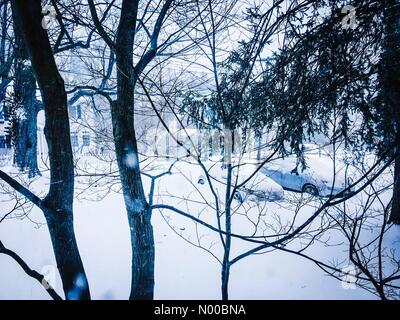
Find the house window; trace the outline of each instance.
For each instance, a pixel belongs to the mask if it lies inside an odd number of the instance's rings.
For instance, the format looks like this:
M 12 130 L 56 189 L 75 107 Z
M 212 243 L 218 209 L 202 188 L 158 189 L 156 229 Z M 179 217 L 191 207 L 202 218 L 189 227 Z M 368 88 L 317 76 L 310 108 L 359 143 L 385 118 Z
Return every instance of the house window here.
M 6 141 L 5 136 L 0 136 L 0 147 L 1 149 L 6 148 Z
M 82 135 L 82 140 L 83 146 L 90 146 L 90 135 L 88 131 L 84 131 Z
M 76 108 L 76 117 L 77 119 L 81 119 L 82 115 L 81 107 L 79 104 Z
M 81 119 L 82 114 L 81 107 L 80 105 L 74 105 L 70 107 L 70 116 L 74 119 Z
M 5 103 L 4 102 L 2 106 L 0 106 L 0 123 L 4 123 L 7 119 L 8 121 L 7 116 L 8 116 L 6 110 L 7 112 Z
M 71 132 L 71 143 L 72 147 L 78 147 L 79 145 L 77 132 Z

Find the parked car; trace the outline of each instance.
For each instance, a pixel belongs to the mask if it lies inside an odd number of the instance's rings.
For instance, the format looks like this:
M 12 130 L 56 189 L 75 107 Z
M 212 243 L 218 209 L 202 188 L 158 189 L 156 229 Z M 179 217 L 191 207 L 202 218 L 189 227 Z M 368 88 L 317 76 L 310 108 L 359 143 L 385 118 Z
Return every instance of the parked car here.
M 254 176 L 235 192 L 234 199 L 242 203 L 247 200 L 254 201 L 277 201 L 283 199 L 284 191 L 282 187 L 259 171 L 254 174 Z M 256 170 L 257 166 L 253 164 L 246 164 L 233 168 L 232 185 L 240 184 L 249 178 Z M 227 175 L 227 170 L 221 167 L 221 181 L 226 181 Z M 198 181 L 199 184 L 204 184 L 206 180 L 204 175 L 200 175 Z
M 275 160 L 265 165 L 260 171 L 280 185 L 285 189 L 293 191 L 305 192 L 315 196 L 320 196 L 325 197 L 337 195 L 344 196 L 353 191 L 349 189 L 346 194 L 342 191 L 352 184 L 351 177 L 346 177 L 344 165 L 339 163 L 335 171 L 331 158 L 324 156 L 319 156 L 314 154 L 306 155 L 306 160 L 307 168 L 301 171 L 301 166 L 298 165 L 297 158 L 292 156 Z

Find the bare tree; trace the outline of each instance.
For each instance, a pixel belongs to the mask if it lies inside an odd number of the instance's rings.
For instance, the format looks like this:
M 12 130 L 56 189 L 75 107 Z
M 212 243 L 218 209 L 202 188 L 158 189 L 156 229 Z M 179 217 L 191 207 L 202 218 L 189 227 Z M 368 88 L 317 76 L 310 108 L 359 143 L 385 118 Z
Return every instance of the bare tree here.
M 137 25 L 139 1 L 122 1 L 122 4 L 115 41 L 109 36 L 98 18 L 94 2 L 89 0 L 89 6 L 97 31 L 116 56 L 117 80 L 117 101 L 112 101 L 111 109 L 115 149 L 131 234 L 132 262 L 132 278 L 130 299 L 152 299 L 154 287 L 154 244 L 153 231 L 151 223 L 151 209 L 148 205 L 144 191 L 140 172 L 138 150 L 134 122 L 134 94 L 135 86 L 138 76 L 155 56 L 158 48 L 157 40 L 166 15 L 170 8 L 173 1 L 167 0 L 162 6 L 155 23 L 149 41 L 149 47 L 134 68 L 132 65 L 134 56 L 133 51 Z
M 263 15 L 255 10 L 253 17 L 258 22 L 252 30 L 254 34 L 252 40 L 243 45 L 243 50 L 238 49 L 225 63 L 231 71 L 227 74 L 222 72 L 221 64 L 216 60 L 217 52 L 221 49 L 216 46 L 217 41 L 213 36 L 209 36 L 209 59 L 215 83 L 211 94 L 207 94 L 204 100 L 189 99 L 184 114 L 179 116 L 167 95 L 165 101 L 180 127 L 181 131 L 189 137 L 189 146 L 172 131 L 162 117 L 143 81 L 139 80 L 155 112 L 166 130 L 181 148 L 185 149 L 203 171 L 206 184 L 209 188 L 214 201 L 206 200 L 191 178 L 186 178 L 191 181 L 194 193 L 199 193 L 201 198 L 182 197 L 178 199 L 187 204 L 186 210 L 171 204 L 155 203 L 152 208 L 173 211 L 219 234 L 223 249 L 223 258 L 218 259 L 221 263 L 221 290 L 223 299 L 227 299 L 230 268 L 236 263 L 251 255 L 276 249 L 286 250 L 289 244 L 299 239 L 306 239 L 309 246 L 320 239 L 322 234 L 336 225 L 335 221 L 329 220 L 315 228 L 315 224 L 325 219 L 327 209 L 336 207 L 362 192 L 389 167 L 394 159 L 390 156 L 388 161 L 379 160 L 367 171 L 344 190 L 344 194 L 353 187 L 357 186 L 355 193 L 349 194 L 340 199 L 340 195 L 333 195 L 327 200 L 322 201 L 308 217 L 303 222 L 299 218 L 299 212 L 304 205 L 301 199 L 294 204 L 295 211 L 292 220 L 285 223 L 278 222 L 272 229 L 275 233 L 265 234 L 262 230 L 260 221 L 264 220 L 264 210 L 260 207 L 255 222 L 255 230 L 248 235 L 233 233 L 232 215 L 238 214 L 250 219 L 250 210 L 242 206 L 236 206 L 233 201 L 237 192 L 248 184 L 260 169 L 278 155 L 278 150 L 283 149 L 285 140 L 290 140 L 290 136 L 300 131 L 301 122 L 292 121 L 289 128 L 279 126 L 279 119 L 270 119 L 276 126 L 269 126 L 270 134 L 275 137 L 266 147 L 268 154 L 259 164 L 258 169 L 249 174 L 243 181 L 238 181 L 238 172 L 241 166 L 247 164 L 242 160 L 243 152 L 238 155 L 238 163 L 232 162 L 232 130 L 246 123 L 247 116 L 258 111 L 248 98 L 249 84 L 257 78 L 256 62 L 268 42 L 292 16 L 301 15 L 310 8 L 311 2 L 297 3 L 281 15 L 273 15 L 274 9 L 279 10 L 279 1 L 275 7 L 270 8 Z M 188 126 L 184 124 L 187 117 L 194 119 L 193 123 L 198 123 L 211 127 L 215 126 L 225 132 L 225 153 L 220 162 L 226 167 L 226 176 L 223 182 L 223 192 L 218 192 L 218 179 L 212 172 L 212 168 L 203 163 L 195 143 L 188 134 Z M 190 211 L 190 203 L 203 204 L 207 208 L 215 211 L 216 226 L 208 222 Z M 258 245 L 231 258 L 232 239 L 240 239 Z M 207 117 L 201 109 L 205 107 L 215 112 Z M 332 140 L 334 144 L 338 142 L 335 138 L 336 126 L 332 130 Z M 211 27 L 207 28 L 203 22 L 205 32 L 213 28 L 213 22 L 211 17 Z M 198 243 L 185 239 L 193 244 L 202 248 L 198 237 Z M 233 60 L 241 67 L 236 71 L 233 66 Z M 162 92 L 162 88 L 152 81 L 154 87 Z M 263 106 L 260 111 L 270 112 Z M 172 199 L 174 195 L 168 192 L 168 196 Z M 260 68 L 258 78 L 264 69 Z M 297 114 L 290 114 L 295 120 Z M 250 120 L 257 121 L 253 115 Z M 388 149 L 385 155 L 391 155 Z M 367 282 L 373 284 L 373 278 Z M 333 174 L 335 182 L 335 168 Z M 335 163 L 335 154 L 332 159 Z M 277 16 L 277 21 L 272 21 Z
M 69 123 L 67 108 L 67 99 L 63 80 L 58 71 L 47 34 L 41 25 L 42 17 L 40 1 L 32 1 L 28 4 L 24 1 L 16 1 L 11 2 L 21 22 L 21 28 L 30 56 L 35 76 L 41 90 L 46 119 L 46 126 L 45 130 L 47 143 L 49 148 L 50 170 L 50 190 L 44 199 L 39 198 L 1 170 L 0 175 L 4 181 L 24 195 L 43 211 L 47 222 L 57 263 L 63 284 L 66 299 L 90 299 L 90 292 L 86 276 L 80 256 L 74 233 L 73 220 L 73 203 L 74 181 L 73 158 L 70 140 Z

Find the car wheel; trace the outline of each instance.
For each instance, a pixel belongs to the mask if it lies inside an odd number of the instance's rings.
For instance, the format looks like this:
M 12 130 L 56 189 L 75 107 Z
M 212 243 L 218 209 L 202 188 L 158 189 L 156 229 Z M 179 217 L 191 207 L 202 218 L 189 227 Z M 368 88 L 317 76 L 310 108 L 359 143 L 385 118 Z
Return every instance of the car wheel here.
M 241 203 L 243 203 L 243 198 L 241 193 L 237 191 L 236 191 L 233 197 L 233 198 Z
M 318 190 L 315 186 L 310 184 L 305 184 L 303 188 L 303 192 L 306 193 L 310 194 L 314 196 L 318 196 L 319 195 L 319 191 Z

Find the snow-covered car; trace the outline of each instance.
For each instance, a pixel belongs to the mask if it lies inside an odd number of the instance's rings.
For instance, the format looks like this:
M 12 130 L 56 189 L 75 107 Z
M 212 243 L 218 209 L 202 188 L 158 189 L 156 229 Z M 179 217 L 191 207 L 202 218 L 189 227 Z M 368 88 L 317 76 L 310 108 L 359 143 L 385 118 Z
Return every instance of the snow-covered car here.
M 277 201 L 283 199 L 284 191 L 282 187 L 259 171 L 257 171 L 253 176 L 253 173 L 257 170 L 257 166 L 253 164 L 244 164 L 234 168 L 232 173 L 232 185 L 240 185 L 251 176 L 251 179 L 248 181 L 235 192 L 234 199 L 242 203 L 247 200 L 254 201 Z M 220 178 L 227 179 L 227 170 L 223 170 Z
M 302 171 L 296 157 L 292 156 L 275 160 L 265 165 L 260 171 L 280 185 L 285 189 L 293 191 L 305 192 L 315 196 L 327 197 L 337 195 L 344 196 L 353 191 L 347 189 L 346 194 L 342 191 L 352 184 L 352 180 L 348 175 L 342 164 L 338 164 L 334 166 L 331 158 L 324 156 L 312 155 L 310 154 L 306 156 L 306 163 L 307 167 Z

